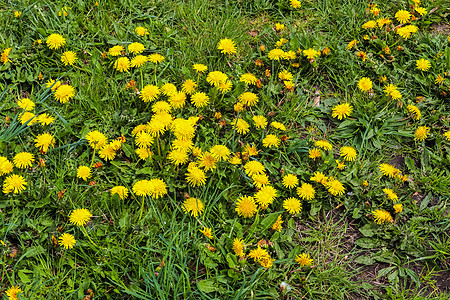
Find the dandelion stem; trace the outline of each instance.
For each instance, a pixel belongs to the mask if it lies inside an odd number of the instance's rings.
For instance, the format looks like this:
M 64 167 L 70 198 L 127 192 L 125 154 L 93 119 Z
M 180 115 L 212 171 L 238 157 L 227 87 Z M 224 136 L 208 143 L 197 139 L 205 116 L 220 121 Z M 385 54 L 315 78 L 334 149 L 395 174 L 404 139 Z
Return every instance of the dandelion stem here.
M 156 77 L 157 72 L 156 74 L 157 69 L 157 65 L 155 65 L 154 76 L 154 81 L 156 86 L 157 82 L 157 75 Z
M 140 221 L 142 217 L 144 207 L 145 195 L 144 197 L 143 195 L 142 200 L 141 206 L 140 213 L 138 221 Z
M 143 82 L 143 75 L 142 68 L 140 68 L 141 82 L 141 89 L 145 88 L 144 87 Z
M 159 139 L 159 135 L 158 135 L 156 140 L 157 142 L 158 151 L 158 155 L 161 156 L 160 144 Z
M 95 148 L 94 150 L 91 162 L 90 167 L 92 167 L 94 162 L 95 154 Z

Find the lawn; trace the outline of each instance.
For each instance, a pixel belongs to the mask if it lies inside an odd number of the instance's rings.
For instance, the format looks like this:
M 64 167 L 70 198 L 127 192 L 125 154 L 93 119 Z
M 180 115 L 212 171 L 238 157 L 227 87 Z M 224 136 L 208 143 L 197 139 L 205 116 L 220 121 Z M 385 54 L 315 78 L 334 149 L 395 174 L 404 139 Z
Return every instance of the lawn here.
M 310 0 L 112 1 L 4 1 L 0 0 L 0 236 L 1 266 L 0 297 L 10 299 L 450 299 L 450 5 L 447 0 L 376 1 Z

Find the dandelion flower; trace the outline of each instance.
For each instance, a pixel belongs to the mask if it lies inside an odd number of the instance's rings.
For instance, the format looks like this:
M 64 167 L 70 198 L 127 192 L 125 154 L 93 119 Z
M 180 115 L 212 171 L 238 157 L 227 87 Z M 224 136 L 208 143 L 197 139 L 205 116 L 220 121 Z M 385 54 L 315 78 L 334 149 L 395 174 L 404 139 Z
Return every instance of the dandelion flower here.
M 207 71 L 208 67 L 206 65 L 202 64 L 195 64 L 194 63 L 193 68 L 197 73 L 203 73 Z
M 257 174 L 253 176 L 252 177 L 253 181 L 253 185 L 257 187 L 257 188 L 261 188 L 269 184 L 270 184 L 269 179 L 267 175 L 263 173 L 264 174 Z
M 226 39 L 221 39 L 218 44 L 217 47 L 218 50 L 222 50 L 221 53 L 228 54 L 235 54 L 236 52 L 236 48 L 235 44 L 231 39 L 225 38 Z
M 49 48 L 55 50 L 60 48 L 64 46 L 66 42 L 66 39 L 61 35 L 56 33 L 48 36 L 46 40 L 46 43 Z
M 394 201 L 394 202 L 398 201 L 398 196 L 393 190 L 388 188 L 384 188 L 383 191 L 389 199 Z
M 128 45 L 128 51 L 133 54 L 137 54 L 141 53 L 145 50 L 145 46 L 143 44 L 136 42 L 135 42 Z
M 253 216 L 257 211 L 257 206 L 253 197 L 249 196 L 242 196 L 237 200 L 235 211 L 237 212 L 239 216 L 243 216 L 244 218 L 248 218 Z
M 66 103 L 75 96 L 75 89 L 70 85 L 60 85 L 56 90 L 54 94 L 54 97 L 61 103 Z
M 376 210 L 371 212 L 374 216 L 374 219 L 376 223 L 380 225 L 381 224 L 387 222 L 393 222 L 393 219 L 391 215 L 388 211 L 384 210 Z
M 293 76 L 292 73 L 286 70 L 281 71 L 283 72 L 279 72 L 278 76 L 281 80 L 286 81 L 291 81 L 293 80 Z
M 291 214 L 296 214 L 301 212 L 302 208 L 302 203 L 298 199 L 293 197 L 289 197 L 283 201 L 283 206 L 286 211 Z
M 164 61 L 165 59 L 165 57 L 160 54 L 156 53 L 155 53 L 148 55 L 148 60 L 153 63 L 156 64 L 158 64 Z
M 72 249 L 76 242 L 76 241 L 73 235 L 68 233 L 63 233 L 59 238 L 59 245 L 64 247 L 64 249 Z
M 328 150 L 328 151 L 332 149 L 332 144 L 325 140 L 319 140 L 315 142 L 314 145 L 322 149 L 327 150 Z
M 327 183 L 328 177 L 326 176 L 321 172 L 318 172 L 318 171 L 313 174 L 315 175 L 311 177 L 310 180 L 313 181 L 320 183 L 324 185 Z
M 26 123 L 27 123 L 27 126 L 31 126 L 33 124 L 37 123 L 37 119 L 35 115 L 36 114 L 30 113 L 32 112 L 25 111 L 20 117 L 20 122 L 22 125 Z
M 348 103 L 343 103 L 333 107 L 332 112 L 332 116 L 333 118 L 337 118 L 340 120 L 347 118 L 352 112 L 353 110 L 353 106 L 352 106 Z
M 87 209 L 83 208 L 79 209 L 77 209 L 73 210 L 71 214 L 69 216 L 69 222 L 73 224 L 78 226 L 82 226 L 86 225 L 87 222 L 89 222 L 91 217 L 92 217 L 92 213 Z
M 313 263 L 313 259 L 311 259 L 309 254 L 303 253 L 299 255 L 296 255 L 295 261 L 302 267 L 311 265 Z
M 147 62 L 148 62 L 148 57 L 143 55 L 138 55 L 134 57 L 133 57 L 130 64 L 131 67 L 136 67 L 138 68 L 142 66 Z
M 149 35 L 149 32 L 145 27 L 139 26 L 134 29 L 136 30 L 134 30 L 137 35 L 142 36 Z
M 0 156 L 0 176 L 11 173 L 13 171 L 14 165 L 11 161 L 9 161 L 6 157 Z
M 256 76 L 254 74 L 250 73 L 246 73 L 240 76 L 240 81 L 245 83 L 246 84 L 251 85 L 255 85 L 258 80 Z
M 422 71 L 427 71 L 431 66 L 431 65 L 430 61 L 422 58 L 416 61 L 416 65 L 417 69 L 421 70 Z
M 201 230 L 199 230 L 203 235 L 210 239 L 213 239 L 212 229 L 207 227 L 205 227 Z
M 372 29 L 377 27 L 377 22 L 373 20 L 371 20 L 367 22 L 362 25 L 362 28 L 365 29 Z
M 301 2 L 298 0 L 290 0 L 290 6 L 295 9 L 300 8 L 301 6 Z
M 335 196 L 339 196 L 344 194 L 345 190 L 345 188 L 341 182 L 338 180 L 335 179 L 327 181 L 325 185 L 328 190 L 328 192 Z
M 111 47 L 108 51 L 108 53 L 112 56 L 117 56 L 121 55 L 122 52 L 126 50 L 125 49 L 124 47 L 120 45 L 118 45 Z
M 262 140 L 263 146 L 267 148 L 278 147 L 280 144 L 281 140 L 276 136 L 272 134 L 269 134 Z
M 258 161 L 255 160 L 247 162 L 244 166 L 244 169 L 246 174 L 251 177 L 256 174 L 262 174 L 265 170 L 265 168 L 263 164 Z
M 426 126 L 419 126 L 414 134 L 415 138 L 415 140 L 420 141 L 424 141 L 427 137 L 430 131 L 430 128 Z
M 35 147 L 41 149 L 39 150 L 43 153 L 47 153 L 48 150 L 50 146 L 54 146 L 55 142 L 54 140 L 54 136 L 48 133 L 44 133 L 37 136 L 34 141 L 35 143 Z
M 115 195 L 116 194 L 121 198 L 119 199 L 125 200 L 123 199 L 127 198 L 128 193 L 128 189 L 124 186 L 114 186 L 111 190 L 111 196 Z
M 148 133 L 144 131 L 137 133 L 135 140 L 136 145 L 141 148 L 147 148 L 151 146 L 153 144 L 154 140 L 152 136 Z
M 280 214 L 277 218 L 277 219 L 273 225 L 272 225 L 271 229 L 275 230 L 276 231 L 281 232 L 283 220 L 282 221 L 282 217 Z
M 384 163 L 379 166 L 379 168 L 380 170 L 384 176 L 389 176 L 387 177 L 391 178 L 395 177 L 399 172 L 400 174 L 400 170 L 399 170 L 392 165 Z
M 413 116 L 413 119 L 416 120 L 420 120 L 421 116 L 421 113 L 418 107 L 413 105 L 409 105 L 408 104 L 407 109 Z
M 251 92 L 245 92 L 239 96 L 239 102 L 240 102 L 245 105 L 250 106 L 254 106 L 259 100 L 257 95 Z
M 203 167 L 205 171 L 212 170 L 216 168 L 216 160 L 214 156 L 213 156 L 211 152 L 205 152 L 201 154 L 200 154 L 198 158 L 198 161 L 199 167 Z
M 44 113 L 36 117 L 38 122 L 42 124 L 43 125 L 48 125 L 54 122 L 55 118 L 46 113 Z
M 222 145 L 216 145 L 212 147 L 211 147 L 209 151 L 215 160 L 218 161 L 227 160 L 231 153 L 229 149 L 226 146 Z
M 98 150 L 100 149 L 108 143 L 108 141 L 105 135 L 102 133 L 96 130 L 95 130 L 87 133 L 85 137 L 89 144 L 94 150 Z
M 400 10 L 396 12 L 395 17 L 399 23 L 400 22 L 402 24 L 408 23 L 409 22 L 411 18 L 411 14 L 407 11 L 405 10 Z
M 12 62 L 9 58 L 9 54 L 12 49 L 13 48 L 7 48 L 3 50 L 0 57 L 0 62 L 4 63 L 2 64 L 4 65 L 8 62 Z
M 191 79 L 187 79 L 182 85 L 182 91 L 185 93 L 189 95 L 193 94 L 195 91 L 196 86 L 197 88 L 197 83 Z
M 71 51 L 67 51 L 63 53 L 61 57 L 61 61 L 65 66 L 69 65 L 73 66 L 77 58 L 77 56 L 75 52 Z
M 206 177 L 205 172 L 201 169 L 197 167 L 191 167 L 185 175 L 186 175 L 186 180 L 188 183 L 190 185 L 194 187 L 198 186 L 202 186 L 205 185 L 206 181 Z
M 34 109 L 35 105 L 35 103 L 28 98 L 21 98 L 17 103 L 19 107 L 27 111 L 30 111 Z
M 9 300 L 17 300 L 20 298 L 21 299 L 24 297 L 18 296 L 20 297 L 17 296 L 23 293 L 23 292 L 19 286 L 11 286 L 5 293 Z
M 140 92 L 140 98 L 145 102 L 149 102 L 154 100 L 157 99 L 161 92 L 158 86 L 152 85 L 146 85 Z
M 267 251 L 268 250 L 263 249 L 258 245 L 257 249 L 254 249 L 249 252 L 248 256 L 249 258 L 253 258 L 255 262 L 259 262 L 263 260 L 264 259 L 270 258 L 270 256 Z
M 91 177 L 91 169 L 89 167 L 85 166 L 79 166 L 77 170 L 77 177 L 82 179 L 86 181 L 87 181 L 87 179 Z
M 294 174 L 288 174 L 284 176 L 283 177 L 282 182 L 283 186 L 289 189 L 293 189 L 294 187 L 298 186 L 299 181 L 298 177 Z
M 256 193 L 254 197 L 257 203 L 260 205 L 261 209 L 266 209 L 278 196 L 278 192 L 273 186 L 269 185 L 266 185 L 261 187 L 259 191 Z M 257 176 L 259 175 L 254 175 L 251 177 Z M 263 173 L 262 173 L 262 174 L 266 175 Z
M 270 51 L 269 50 L 268 57 L 271 60 L 277 60 L 277 61 L 284 58 L 284 56 L 285 52 L 281 49 L 280 49 L 276 48 L 278 49 L 274 49 Z
M 252 145 L 248 144 L 246 144 L 243 149 L 243 154 L 247 154 L 249 156 L 256 156 L 258 155 L 258 151 L 256 147 Z
M 154 103 L 152 107 L 152 112 L 156 113 L 154 114 L 166 113 L 170 113 L 172 109 L 172 108 L 168 102 L 164 101 L 158 101 Z
M 133 186 L 132 191 L 138 196 L 149 196 L 150 194 L 150 188 L 151 188 L 149 180 L 138 180 Z
M 317 148 L 313 148 L 308 150 L 309 155 L 309 159 L 310 158 L 314 160 L 321 157 L 321 153 L 320 149 Z
M 213 71 L 208 74 L 206 79 L 208 83 L 216 87 L 217 87 L 221 84 L 226 82 L 228 78 L 227 75 L 219 71 Z
M 232 89 L 232 85 L 233 86 L 231 81 L 225 80 L 227 81 L 221 82 L 220 82 L 218 86 L 218 90 L 223 94 L 224 94 Z
M 357 154 L 356 150 L 352 147 L 348 146 L 344 146 L 340 148 L 340 156 L 346 161 L 354 161 L 356 158 Z
M 129 58 L 125 57 L 120 57 L 115 61 L 114 66 L 115 69 L 120 72 L 128 72 L 130 67 L 130 62 Z
M 358 82 L 358 84 L 357 85 L 360 90 L 364 92 L 367 92 L 371 90 L 373 86 L 373 84 L 370 78 L 366 77 L 362 77 Z
M 150 179 L 148 182 L 148 194 L 151 198 L 156 199 L 157 199 L 167 194 L 167 186 L 165 182 L 161 179 L 157 178 L 153 179 Z
M 241 257 L 245 256 L 244 249 L 243 239 L 235 238 L 233 242 L 233 250 L 237 256 Z
M 34 155 L 30 153 L 26 152 L 20 152 L 14 156 L 13 161 L 15 166 L 21 169 L 24 169 L 32 166 L 32 164 L 34 161 Z
M 186 98 L 187 98 L 185 93 L 180 91 L 181 92 L 177 92 L 171 95 L 170 96 L 168 100 L 171 106 L 176 109 L 184 107 L 186 103 Z
M 307 57 L 307 59 L 314 59 L 319 56 L 320 56 L 321 53 L 322 52 L 317 50 L 310 48 L 309 49 L 303 50 L 303 55 Z
M 116 154 L 116 149 L 115 151 L 113 145 L 109 144 L 108 144 L 104 146 L 99 150 L 99 157 L 107 161 L 109 160 L 113 160 L 115 158 Z
M 61 87 L 61 83 L 60 81 L 56 81 L 52 79 L 49 79 L 46 83 L 46 88 L 50 88 L 52 92 L 53 91 L 56 90 L 60 85 Z
M 302 182 L 302 186 L 297 188 L 297 192 L 298 196 L 302 199 L 311 200 L 315 198 L 315 190 L 311 184 Z
M 195 92 L 191 97 L 191 101 L 193 105 L 197 108 L 202 108 L 208 105 L 210 99 L 208 95 L 206 93 L 202 92 Z
M 16 194 L 18 194 L 24 191 L 27 184 L 27 183 L 23 176 L 14 174 L 13 174 L 6 177 L 3 184 L 3 193 L 7 194 L 12 192 Z
M 202 213 L 204 209 L 204 205 L 200 200 L 196 198 L 190 197 L 185 200 L 182 206 L 182 210 L 183 210 L 185 214 L 190 213 L 191 216 L 196 217 Z
M 358 42 L 357 40 L 353 40 L 349 42 L 346 48 L 347 50 L 351 50 Z
M 400 203 L 396 203 L 398 204 L 393 205 L 393 207 L 395 211 L 396 214 L 397 212 L 397 214 L 402 212 L 403 208 L 402 204 Z
M 275 121 L 271 122 L 270 126 L 276 129 L 283 131 L 287 130 L 286 129 L 285 125 L 279 122 Z
M 236 128 L 236 131 L 240 134 L 246 135 L 249 131 L 249 125 L 246 121 L 241 118 L 236 119 L 236 117 L 231 123 L 232 126 Z
M 443 135 L 447 141 L 450 141 L 450 131 L 448 131 L 443 134 Z
M 187 162 L 189 158 L 187 152 L 181 149 L 176 149 L 169 152 L 167 157 L 170 161 L 170 162 L 176 166 L 181 165 Z
M 260 129 L 262 129 L 266 128 L 267 124 L 267 120 L 264 116 L 260 115 L 255 115 L 257 116 L 253 116 L 252 119 L 255 124 L 256 127 Z

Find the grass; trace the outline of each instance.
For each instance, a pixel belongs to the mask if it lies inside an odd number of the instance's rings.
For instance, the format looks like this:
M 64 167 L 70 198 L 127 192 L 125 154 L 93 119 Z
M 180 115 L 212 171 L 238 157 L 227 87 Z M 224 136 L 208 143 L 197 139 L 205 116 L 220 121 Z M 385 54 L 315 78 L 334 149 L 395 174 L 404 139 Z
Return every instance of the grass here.
M 376 1 L 382 15 L 394 23 L 381 29 L 364 29 L 360 26 L 374 18 L 366 1 L 303 1 L 301 9 L 291 9 L 289 1 L 132 1 L 36 1 L 18 1 L 0 1 L 0 51 L 10 47 L 9 62 L 0 63 L 0 154 L 11 162 L 18 152 L 34 153 L 31 167 L 20 169 L 16 164 L 11 173 L 1 175 L 4 191 L 0 196 L 1 296 L 5 299 L 13 286 L 21 287 L 18 299 L 346 299 L 450 299 L 449 274 L 449 140 L 443 134 L 449 131 L 450 25 L 447 20 L 450 9 L 445 0 L 421 1 L 428 14 L 413 22 L 420 30 L 404 40 L 395 31 L 395 14 L 400 8 L 413 12 L 413 1 Z M 152 104 L 141 101 L 143 85 L 156 84 L 174 83 L 179 91 L 187 78 L 197 81 L 198 89 L 210 97 L 210 104 L 201 109 L 189 104 L 171 112 L 174 118 L 198 117 L 192 142 L 204 152 L 221 143 L 244 160 L 239 165 L 216 161 L 215 169 L 206 172 L 205 185 L 193 186 L 185 182 L 190 163 L 199 161 L 189 149 L 188 161 L 176 166 L 167 159 L 175 139 L 173 129 L 154 139 L 151 159 L 139 159 L 134 128 L 153 119 Z M 255 195 L 258 189 L 243 167 L 247 159 L 260 161 L 279 196 L 273 203 L 246 219 L 235 210 L 238 197 Z M 159 52 L 166 60 L 159 65 L 148 62 L 142 67 L 119 73 L 107 49 L 119 44 L 126 47 L 134 41 L 145 45 L 144 56 Z M 283 208 L 283 199 L 300 196 L 281 184 L 284 174 L 295 174 L 301 183 L 313 184 L 316 196 L 302 202 L 302 211 L 291 215 Z M 112 160 L 102 159 L 86 140 L 86 134 L 97 129 L 112 141 L 122 136 L 126 139 Z M 167 194 L 160 198 L 142 197 L 133 188 L 138 180 L 162 179 L 167 185 Z M 36 105 L 33 114 L 49 113 L 56 120 L 45 126 L 21 119 L 24 113 L 16 101 L 29 97 Z M 52 78 L 75 87 L 75 97 L 63 105 L 45 83 Z M 210 71 L 224 71 L 234 87 L 223 95 L 205 80 Z M 310 180 L 316 171 L 339 180 L 345 188 L 345 194 L 334 197 L 325 185 Z M 270 61 L 268 54 L 282 37 L 286 42 L 280 49 L 298 51 L 296 60 Z M 83 228 L 70 224 L 69 215 L 78 208 L 87 208 L 94 215 Z M 5 180 L 12 174 L 22 175 L 27 184 L 22 193 L 7 192 Z M 244 91 L 257 93 L 260 102 L 237 113 L 235 106 Z M 34 146 L 37 135 L 48 132 L 54 136 L 55 146 L 44 154 Z M 285 124 L 286 132 L 267 125 L 262 131 L 253 126 L 253 114 Z M 314 160 L 308 156 L 316 140 L 327 139 L 334 147 Z M 382 175 L 378 166 L 387 162 L 409 177 L 404 181 Z M 274 265 L 267 269 L 249 254 L 259 246 L 268 252 Z M 67 39 L 64 49 L 50 50 L 45 43 L 51 33 L 59 33 Z M 196 218 L 185 211 L 184 201 L 193 196 L 205 205 Z M 332 118 L 333 106 L 349 102 L 354 109 L 348 118 Z M 223 38 L 231 38 L 237 46 L 237 54 L 221 54 L 216 45 Z M 395 190 L 404 211 L 395 214 L 392 202 L 382 190 L 388 188 Z M 373 210 L 386 209 L 393 218 L 392 222 L 375 223 Z M 63 233 L 72 234 L 77 241 L 72 249 L 64 249 L 58 241 Z M 351 146 L 357 151 L 356 161 L 342 161 L 341 146 Z M 63 51 L 74 51 L 78 58 L 73 66 L 66 66 L 59 60 Z M 301 51 L 310 48 L 323 51 L 327 47 L 332 51 L 308 61 Z M 387 82 L 397 86 L 403 98 L 393 99 L 382 91 Z M 283 70 L 291 71 L 294 88 L 288 90 L 277 75 Z M 282 140 L 278 147 L 263 147 L 264 138 L 272 133 Z M 246 257 L 240 257 L 233 249 L 234 238 L 243 238 Z M 235 117 L 249 122 L 250 132 L 241 135 L 236 129 Z M 373 89 L 366 93 L 357 87 L 362 76 L 373 80 Z M 261 86 L 248 85 L 239 80 L 242 74 L 253 73 Z M 78 166 L 90 166 L 92 174 L 87 181 L 76 176 Z M 417 71 L 416 60 L 426 57 L 432 64 L 428 71 Z M 301 266 L 294 259 L 303 252 L 313 259 L 312 265 Z M 114 185 L 128 188 L 128 197 L 110 194 Z M 428 126 L 430 131 L 423 141 L 417 140 L 417 127 Z M 258 155 L 246 156 L 243 146 L 249 142 L 258 149 Z M 197 75 L 191 65 L 198 63 L 208 66 L 207 74 Z M 413 104 L 422 112 L 418 121 L 405 106 Z M 279 215 L 283 221 L 281 233 L 271 228 Z M 143 25 L 150 34 L 139 37 L 133 29 Z M 212 228 L 212 240 L 198 232 L 205 227 Z M 346 49 L 350 40 L 358 40 L 353 49 Z M 285 28 L 276 32 L 275 23 L 285 24 Z M 339 170 L 336 159 L 347 165 Z M 441 84 L 435 80 L 440 74 L 444 79 Z M 364 61 L 356 53 L 367 53 Z M 14 11 L 22 12 L 21 17 L 14 17 Z M 133 79 L 135 87 L 125 88 Z M 134 57 L 126 50 L 122 56 Z

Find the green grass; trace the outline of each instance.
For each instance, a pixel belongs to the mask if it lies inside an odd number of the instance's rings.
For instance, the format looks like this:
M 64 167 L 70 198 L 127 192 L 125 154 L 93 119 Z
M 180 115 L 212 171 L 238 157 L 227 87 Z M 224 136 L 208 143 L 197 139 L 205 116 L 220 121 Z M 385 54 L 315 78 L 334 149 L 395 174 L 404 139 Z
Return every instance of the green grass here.
M 393 31 L 367 30 L 360 26 L 374 17 L 367 11 L 369 4 L 362 1 L 303 1 L 300 10 L 290 9 L 288 0 L 272 1 L 200 1 L 98 1 L 36 1 L 0 1 L 0 51 L 12 47 L 7 64 L 0 63 L 0 153 L 10 161 L 22 150 L 36 155 L 31 168 L 13 170 L 14 174 L 22 175 L 28 184 L 24 193 L 0 193 L 0 253 L 0 295 L 4 300 L 10 286 L 19 286 L 23 292 L 18 299 L 84 299 L 88 295 L 101 299 L 450 299 L 450 288 L 441 278 L 449 275 L 449 184 L 450 146 L 443 133 L 449 131 L 449 87 L 450 53 L 448 16 L 450 8 L 445 0 L 423 1 L 422 5 L 431 13 L 414 22 L 420 29 L 406 41 Z M 171 113 L 177 119 L 201 115 L 192 143 L 206 152 L 213 145 L 224 144 L 233 152 L 243 152 L 243 145 L 253 143 L 260 152 L 252 158 L 262 162 L 272 185 L 278 190 L 279 196 L 268 208 L 247 219 L 239 216 L 235 210 L 238 197 L 255 195 L 256 188 L 242 166 L 220 161 L 214 171 L 208 171 L 205 186 L 191 187 L 185 177 L 189 163 L 198 160 L 190 153 L 188 163 L 176 167 L 166 158 L 175 136 L 167 131 L 152 145 L 153 159 L 139 160 L 133 129 L 150 121 L 154 113 L 138 94 L 146 84 L 155 84 L 174 83 L 179 90 L 186 79 L 196 80 L 199 90 L 211 97 L 210 104 L 201 110 L 190 104 Z M 105 54 L 113 45 L 126 45 L 138 41 L 146 47 L 144 54 L 160 53 L 166 60 L 155 68 L 151 62 L 123 73 L 114 69 L 115 58 Z M 282 175 L 290 173 L 315 187 L 315 199 L 302 200 L 302 212 L 291 216 L 283 207 L 283 200 L 298 194 L 282 186 Z M 84 138 L 91 130 L 99 130 L 112 141 L 122 135 L 127 139 L 112 161 L 101 159 Z M 206 64 L 209 70 L 226 72 L 234 87 L 223 96 L 192 69 L 194 63 Z M 138 180 L 160 178 L 167 184 L 167 195 L 156 200 L 145 196 L 141 219 L 142 198 L 131 190 Z M 274 261 L 272 268 L 264 268 L 251 257 L 239 258 L 232 249 L 235 237 L 244 238 L 246 256 L 262 242 Z M 23 112 L 15 103 L 26 96 L 36 103 L 33 114 L 49 113 L 56 121 L 46 126 L 19 122 Z M 65 104 L 58 103 L 45 83 L 55 78 L 76 88 L 76 96 Z M 297 51 L 297 68 L 285 60 L 272 62 L 266 55 L 282 37 L 288 41 L 281 49 Z M 343 195 L 335 197 L 324 186 L 309 179 L 318 171 L 341 181 L 346 189 Z M 398 9 L 412 10 L 413 1 L 378 1 L 374 4 L 397 25 L 394 15 Z M 255 129 L 251 115 L 263 115 L 286 126 L 287 131 Z M 94 214 L 84 230 L 68 222 L 71 211 L 85 207 Z M 35 137 L 47 131 L 55 136 L 55 147 L 44 155 L 34 146 Z M 244 90 L 258 94 L 259 103 L 236 114 L 234 107 Z M 353 146 L 358 158 L 339 171 L 336 164 L 341 146 Z M 183 202 L 188 196 L 200 199 L 206 208 L 197 218 L 183 212 Z M 307 154 L 318 139 L 327 139 L 334 147 L 314 161 Z M 406 182 L 381 175 L 379 165 L 389 162 L 409 177 Z M 44 42 L 51 33 L 59 33 L 68 40 L 63 50 L 50 50 Z M 347 101 L 355 108 L 349 117 L 341 120 L 332 117 L 332 108 Z M 238 53 L 226 56 L 217 49 L 218 41 L 228 37 L 236 43 Z M 397 215 L 382 189 L 391 187 L 398 195 L 404 211 Z M 88 182 L 76 177 L 79 165 L 89 166 L 93 162 L 102 162 L 103 168 L 94 168 Z M 384 95 L 382 77 L 399 88 L 402 98 L 398 101 Z M 372 211 L 385 208 L 393 215 L 393 223 L 376 224 Z M 288 137 L 276 148 L 266 148 L 261 144 L 268 133 Z M 73 249 L 64 249 L 55 242 L 63 233 L 73 234 L 77 242 Z M 327 47 L 332 51 L 309 62 L 300 51 L 310 48 L 322 50 Z M 285 69 L 293 73 L 294 90 L 287 90 L 277 74 Z M 250 72 L 259 79 L 262 87 L 248 86 L 238 80 L 242 74 Z M 232 122 L 237 116 L 251 124 L 247 135 L 237 133 Z M 374 82 L 373 95 L 360 91 L 356 85 L 363 76 Z M 71 50 L 79 57 L 73 66 L 64 66 L 60 60 L 61 53 Z M 430 132 L 424 142 L 413 139 L 417 126 L 429 126 Z M 302 268 L 294 259 L 301 253 L 309 254 L 314 264 Z M 119 184 L 130 190 L 124 201 L 109 191 Z M 423 72 L 416 69 L 416 59 L 430 59 L 431 69 Z M 415 104 L 423 115 L 415 121 L 405 106 Z M 284 219 L 282 232 L 270 229 L 279 215 Z M 141 38 L 133 32 L 138 25 L 148 29 L 149 35 Z M 210 240 L 198 231 L 206 227 L 212 228 L 214 238 Z M 345 48 L 353 38 L 360 42 L 351 50 Z M 368 52 L 366 62 L 357 56 L 358 51 Z M 446 78 L 442 84 L 435 83 L 438 73 Z M 57 14 L 65 6 L 69 7 L 67 16 Z M 285 24 L 285 29 L 276 32 L 275 23 Z M 137 89 L 124 87 L 133 79 Z M 21 17 L 15 19 L 13 11 L 22 11 Z M 38 165 L 39 158 L 45 160 L 45 167 Z M 388 44 L 391 54 L 382 52 Z M 2 187 L 9 174 L 3 174 Z M 438 25 L 446 34 L 435 31 Z M 259 58 L 264 66 L 254 64 Z M 223 118 L 213 118 L 218 111 Z

